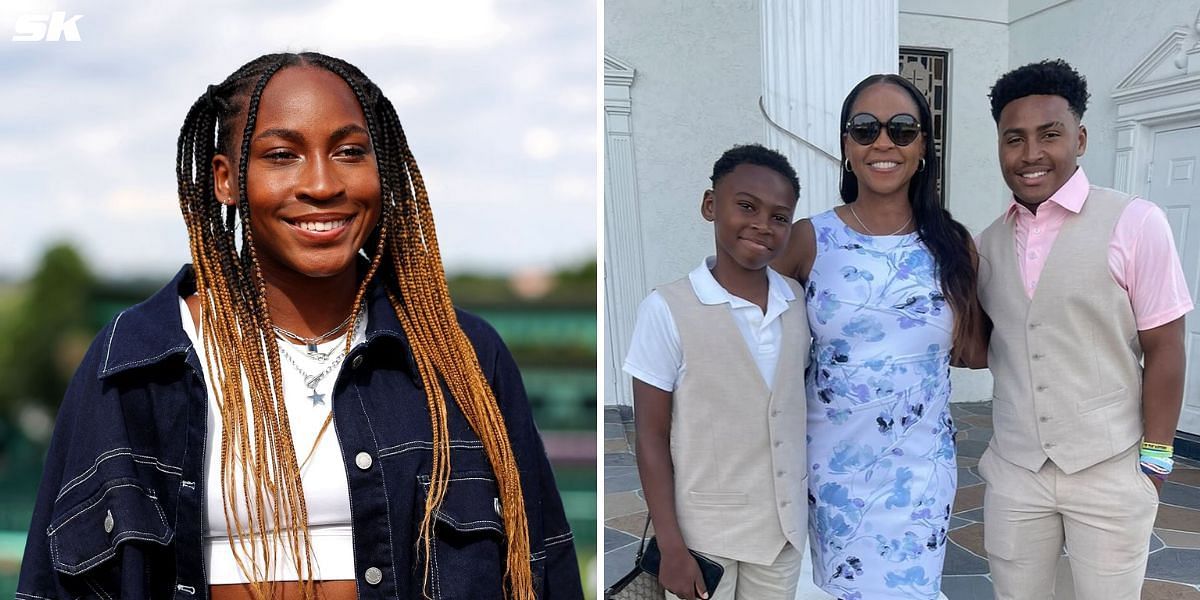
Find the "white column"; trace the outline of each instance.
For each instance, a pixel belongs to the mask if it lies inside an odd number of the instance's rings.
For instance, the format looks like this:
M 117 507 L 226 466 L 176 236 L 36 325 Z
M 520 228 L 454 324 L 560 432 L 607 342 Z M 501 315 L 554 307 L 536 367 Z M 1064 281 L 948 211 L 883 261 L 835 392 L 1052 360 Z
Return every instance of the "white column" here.
M 628 307 L 628 310 L 606 310 L 604 321 L 605 392 L 603 403 L 632 406 L 631 380 L 620 368 L 626 354 L 636 315 L 634 309 L 646 293 L 641 240 L 642 236 L 633 148 L 631 88 L 636 71 L 630 66 L 606 54 L 604 58 L 605 120 L 605 160 L 604 209 L 605 225 L 603 270 L 606 307 Z
M 802 187 L 796 217 L 811 215 L 840 204 L 838 189 L 840 178 L 840 108 L 845 96 L 856 83 L 872 73 L 896 73 L 898 66 L 898 0 L 762 0 L 763 107 L 766 113 L 766 144 L 785 154 L 796 168 Z

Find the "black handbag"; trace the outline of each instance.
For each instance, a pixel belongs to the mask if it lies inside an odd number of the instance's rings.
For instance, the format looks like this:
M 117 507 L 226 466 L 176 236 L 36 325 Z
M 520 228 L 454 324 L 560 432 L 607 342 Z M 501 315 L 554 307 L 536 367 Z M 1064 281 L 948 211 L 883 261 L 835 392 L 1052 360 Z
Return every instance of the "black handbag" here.
M 661 555 L 656 539 L 652 536 L 648 541 L 646 536 L 650 520 L 647 518 L 634 566 L 626 575 L 605 590 L 605 600 L 664 600 L 666 591 L 658 581 L 658 573 L 661 560 Z M 723 574 L 723 566 L 689 549 L 696 560 L 710 596 L 715 590 Z

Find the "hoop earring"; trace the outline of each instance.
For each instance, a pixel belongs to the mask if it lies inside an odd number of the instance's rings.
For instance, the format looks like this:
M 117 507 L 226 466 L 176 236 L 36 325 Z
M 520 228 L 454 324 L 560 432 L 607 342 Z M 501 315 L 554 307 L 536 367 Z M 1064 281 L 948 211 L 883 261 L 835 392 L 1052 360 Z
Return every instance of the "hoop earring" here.
M 844 170 L 847 172 L 852 172 L 852 170 L 850 162 L 848 158 L 844 160 Z
M 922 172 L 925 168 L 926 162 L 924 158 L 919 159 L 919 165 L 917 171 L 918 172 Z

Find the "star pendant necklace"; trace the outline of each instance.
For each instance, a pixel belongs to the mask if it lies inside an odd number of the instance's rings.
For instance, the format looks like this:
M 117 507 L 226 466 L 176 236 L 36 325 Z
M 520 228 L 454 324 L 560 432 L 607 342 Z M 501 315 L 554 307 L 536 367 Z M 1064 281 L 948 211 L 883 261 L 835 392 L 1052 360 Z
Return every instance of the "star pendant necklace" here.
M 341 353 L 322 370 L 314 374 L 305 371 L 291 355 L 291 350 L 286 348 L 287 344 L 280 344 L 281 354 L 293 369 L 302 376 L 305 385 L 312 392 L 306 397 L 312 402 L 314 407 L 325 405 L 325 394 L 319 393 L 317 388 L 325 377 L 335 370 L 344 360 L 348 353 L 340 343 L 337 347 L 341 347 Z M 320 355 L 327 358 L 330 353 L 325 353 Z M 311 353 L 306 357 L 313 358 Z

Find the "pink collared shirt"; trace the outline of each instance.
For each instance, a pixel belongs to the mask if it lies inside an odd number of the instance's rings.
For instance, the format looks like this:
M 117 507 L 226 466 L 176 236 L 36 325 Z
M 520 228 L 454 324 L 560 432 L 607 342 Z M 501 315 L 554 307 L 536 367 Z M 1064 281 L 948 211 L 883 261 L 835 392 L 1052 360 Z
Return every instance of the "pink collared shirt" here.
M 1163 211 L 1150 201 L 1134 197 L 1119 218 L 1109 242 L 1108 262 L 1113 279 L 1128 293 L 1138 329 L 1144 331 L 1170 322 L 1189 312 L 1193 306 L 1169 224 Z M 1080 212 L 1089 192 L 1089 183 L 1082 168 L 1078 168 L 1069 180 L 1046 201 L 1039 206 L 1036 214 L 1013 200 L 1005 214 L 1005 221 L 1015 218 L 1014 232 L 1015 248 L 1026 293 L 1032 299 L 1040 275 L 1057 236 L 1067 218 Z

